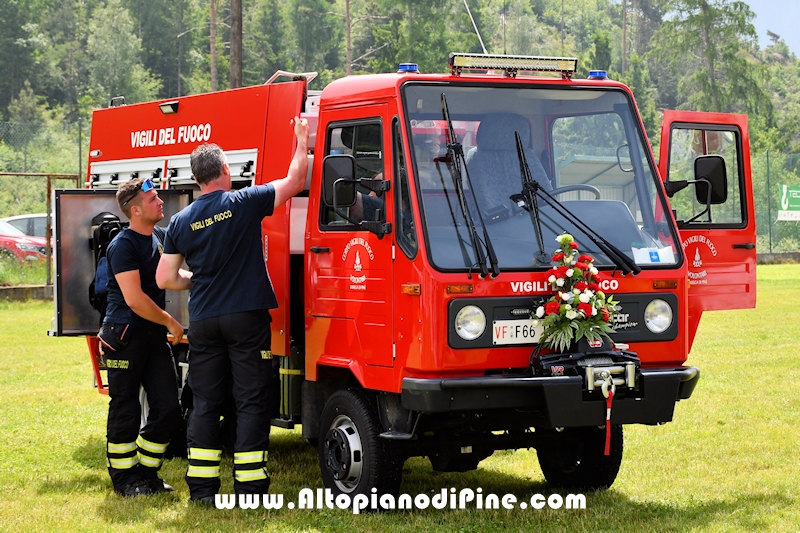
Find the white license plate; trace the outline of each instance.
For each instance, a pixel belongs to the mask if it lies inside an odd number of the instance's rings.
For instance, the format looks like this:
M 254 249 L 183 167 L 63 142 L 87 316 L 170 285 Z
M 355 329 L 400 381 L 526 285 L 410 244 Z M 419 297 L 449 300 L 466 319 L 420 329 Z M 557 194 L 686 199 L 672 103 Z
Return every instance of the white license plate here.
M 530 344 L 538 342 L 543 330 L 542 325 L 534 326 L 534 319 L 518 319 L 516 320 L 499 320 L 493 321 L 492 330 L 493 344 L 498 345 L 525 344 Z

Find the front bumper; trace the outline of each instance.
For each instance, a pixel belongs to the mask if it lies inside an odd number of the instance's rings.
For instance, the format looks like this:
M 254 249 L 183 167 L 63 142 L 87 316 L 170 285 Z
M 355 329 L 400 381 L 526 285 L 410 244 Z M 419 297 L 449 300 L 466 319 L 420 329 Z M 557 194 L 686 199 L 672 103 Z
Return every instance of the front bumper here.
M 487 376 L 482 377 L 432 379 L 404 378 L 402 384 L 402 404 L 405 409 L 431 414 L 505 409 L 537 414 L 546 427 L 579 427 L 605 424 L 605 398 L 598 391 L 587 400 L 581 376 L 533 377 L 507 376 Z M 675 402 L 690 397 L 699 379 L 699 370 L 695 367 L 641 370 L 636 397 L 615 398 L 612 405 L 611 423 L 616 424 L 658 424 L 672 421 Z

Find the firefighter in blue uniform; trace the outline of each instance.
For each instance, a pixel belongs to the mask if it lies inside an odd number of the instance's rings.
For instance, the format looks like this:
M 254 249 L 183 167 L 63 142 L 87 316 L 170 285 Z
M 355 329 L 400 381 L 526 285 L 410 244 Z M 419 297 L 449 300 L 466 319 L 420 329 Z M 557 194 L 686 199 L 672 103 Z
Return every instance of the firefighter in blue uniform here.
M 99 336 L 107 363 L 110 400 L 107 427 L 107 466 L 115 491 L 125 496 L 132 496 L 173 491 L 157 474 L 174 430 L 178 425 L 181 417 L 177 393 L 176 369 L 167 336 L 169 330 L 174 345 L 183 337 L 183 326 L 165 310 L 165 291 L 156 285 L 155 275 L 166 231 L 155 224 L 163 219 L 163 203 L 150 179 L 139 178 L 123 183 L 115 196 L 121 208 L 130 221 L 130 226 L 119 233 L 108 246 L 108 305 Z M 146 391 L 149 408 L 147 423 L 141 428 L 140 385 Z
M 274 209 L 302 190 L 306 181 L 308 126 L 306 119 L 293 119 L 297 146 L 286 177 L 265 185 L 253 186 L 231 192 L 231 175 L 226 156 L 216 144 L 204 144 L 193 151 L 190 162 L 194 178 L 200 187 L 200 194 L 194 202 L 171 219 L 156 277 L 160 287 L 177 290 L 190 289 L 189 307 L 190 321 L 189 334 L 190 356 L 189 382 L 194 398 L 187 431 L 189 462 L 186 480 L 190 490 L 190 500 L 212 505 L 220 486 L 220 463 L 222 451 L 219 424 L 227 389 L 226 383 L 231 383 L 236 406 L 237 430 L 234 448 L 234 489 L 237 494 L 267 494 L 270 482 L 266 467 L 270 427 L 269 395 L 273 375 L 269 310 L 278 306 L 268 274 L 262 249 L 261 219 L 272 214 Z M 179 271 L 184 259 L 192 273 L 190 278 Z

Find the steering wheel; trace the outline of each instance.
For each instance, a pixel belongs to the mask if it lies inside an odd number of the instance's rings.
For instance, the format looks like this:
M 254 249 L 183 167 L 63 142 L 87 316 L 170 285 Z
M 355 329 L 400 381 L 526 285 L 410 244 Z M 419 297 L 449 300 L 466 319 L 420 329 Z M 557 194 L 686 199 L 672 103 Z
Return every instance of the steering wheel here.
M 599 189 L 591 185 L 583 184 L 572 184 L 574 185 L 569 185 L 555 189 L 549 192 L 550 195 L 554 196 L 573 191 L 577 191 L 581 190 L 589 192 L 595 195 L 595 199 L 601 199 L 601 193 Z

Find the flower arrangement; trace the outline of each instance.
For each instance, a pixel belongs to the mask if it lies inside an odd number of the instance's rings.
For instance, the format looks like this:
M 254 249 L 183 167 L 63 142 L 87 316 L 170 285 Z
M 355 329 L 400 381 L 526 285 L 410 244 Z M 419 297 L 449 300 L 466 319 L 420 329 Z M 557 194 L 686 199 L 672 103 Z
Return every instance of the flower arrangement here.
M 553 268 L 547 282 L 557 293 L 535 311 L 534 326 L 542 325 L 544 329 L 539 341 L 540 346 L 562 352 L 583 337 L 591 342 L 606 339 L 610 341 L 609 334 L 614 332 L 612 319 L 617 302 L 600 290 L 600 275 L 593 265 L 594 260 L 591 256 L 579 253 L 578 244 L 571 235 L 565 233 L 556 238 L 560 248 L 553 254 L 552 261 L 558 264 Z

